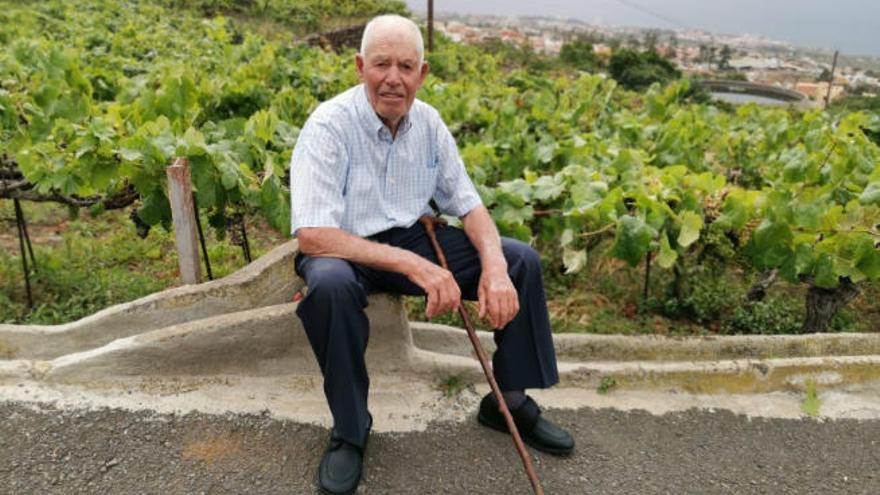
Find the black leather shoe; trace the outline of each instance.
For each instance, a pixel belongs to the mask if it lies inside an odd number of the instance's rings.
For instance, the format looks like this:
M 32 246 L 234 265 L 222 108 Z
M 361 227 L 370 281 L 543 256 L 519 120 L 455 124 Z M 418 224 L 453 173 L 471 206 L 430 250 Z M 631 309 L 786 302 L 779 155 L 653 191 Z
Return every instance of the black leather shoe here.
M 366 445 L 362 448 L 347 442 L 340 437 L 334 428 L 331 432 L 329 444 L 324 454 L 319 467 L 318 482 L 323 493 L 336 494 L 353 494 L 358 486 L 361 476 Z M 370 415 L 367 430 L 367 440 L 372 424 L 372 418 Z
M 517 408 L 510 411 L 521 437 L 525 443 L 541 451 L 555 455 L 564 456 L 570 455 L 574 448 L 574 439 L 568 432 L 542 417 L 540 409 L 533 399 L 527 396 L 524 402 Z M 478 423 L 502 432 L 508 432 L 507 425 L 498 407 L 498 403 L 491 392 L 481 400 L 478 416 Z

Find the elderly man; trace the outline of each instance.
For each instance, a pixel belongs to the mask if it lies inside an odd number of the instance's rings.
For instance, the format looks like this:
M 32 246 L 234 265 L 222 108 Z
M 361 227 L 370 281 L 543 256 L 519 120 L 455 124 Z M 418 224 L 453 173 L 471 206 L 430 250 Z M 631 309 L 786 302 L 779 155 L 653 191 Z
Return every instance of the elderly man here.
M 461 297 L 479 301 L 479 314 L 497 328 L 493 367 L 499 384 L 525 441 L 539 450 L 561 455 L 569 454 L 575 445 L 571 435 L 541 417 L 536 403 L 523 392 L 528 388 L 546 388 L 559 381 L 538 256 L 526 243 L 500 237 L 465 170 L 452 136 L 435 109 L 415 97 L 428 72 L 420 30 L 412 21 L 398 16 L 380 16 L 368 23 L 355 62 L 361 83 L 317 107 L 304 126 L 291 158 L 292 229 L 302 251 L 296 260 L 296 270 L 305 279 L 309 290 L 297 309 L 323 374 L 325 394 L 334 420 L 329 446 L 321 462 L 318 476 L 321 487 L 331 493 L 352 492 L 359 482 L 364 451 L 372 422 L 367 405 L 369 382 L 364 356 L 368 340 L 367 294 L 380 291 L 427 296 L 427 317 L 457 309 Z M 430 243 L 418 219 L 429 212 L 432 198 L 442 213 L 460 217 L 463 229 L 447 227 L 436 232 L 449 262 L 449 272 L 438 265 Z M 508 431 L 491 393 L 480 403 L 479 423 L 501 431 Z

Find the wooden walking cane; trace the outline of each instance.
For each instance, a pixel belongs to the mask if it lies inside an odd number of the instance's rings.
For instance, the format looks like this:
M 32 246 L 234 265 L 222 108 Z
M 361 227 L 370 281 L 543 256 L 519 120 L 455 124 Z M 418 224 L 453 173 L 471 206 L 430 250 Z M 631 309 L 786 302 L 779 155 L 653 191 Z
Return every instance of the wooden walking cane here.
M 471 342 L 476 353 L 493 394 L 505 419 L 508 429 L 512 436 L 518 452 L 530 481 L 535 494 L 543 495 L 543 491 L 527 451 L 497 383 L 479 339 L 470 321 L 467 311 L 462 302 L 458 309 Z M 435 234 L 435 224 L 445 225 L 445 221 L 441 218 L 424 215 L 418 219 L 424 227 L 434 249 L 441 266 L 445 269 L 449 270 L 445 256 Z

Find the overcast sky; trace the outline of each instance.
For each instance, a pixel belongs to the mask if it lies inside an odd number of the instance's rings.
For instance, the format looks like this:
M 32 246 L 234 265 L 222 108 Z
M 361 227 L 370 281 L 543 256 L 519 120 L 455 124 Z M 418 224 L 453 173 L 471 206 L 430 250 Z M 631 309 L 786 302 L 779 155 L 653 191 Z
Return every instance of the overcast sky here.
M 701 28 L 722 33 L 756 33 L 798 45 L 832 49 L 836 48 L 851 55 L 880 55 L 880 0 L 582 0 L 434 0 L 435 12 L 450 12 L 504 15 L 538 15 L 572 17 L 595 23 L 618 25 Z M 427 0 L 405 0 L 411 9 L 419 14 L 425 12 Z

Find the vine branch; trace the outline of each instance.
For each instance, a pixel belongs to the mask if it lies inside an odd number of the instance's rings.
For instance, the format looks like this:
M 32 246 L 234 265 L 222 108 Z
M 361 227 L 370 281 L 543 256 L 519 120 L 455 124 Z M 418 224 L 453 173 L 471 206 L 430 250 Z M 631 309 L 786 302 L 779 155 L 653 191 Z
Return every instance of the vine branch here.
M 564 212 L 560 209 L 548 209 L 546 210 L 533 210 L 533 217 L 543 217 L 561 214 Z
M 858 234 L 858 233 L 870 235 L 876 237 L 880 237 L 880 232 L 875 231 L 867 229 L 849 229 L 843 230 L 825 229 L 813 230 L 802 228 L 794 228 L 793 231 L 802 233 L 813 234 L 848 234 L 846 233 Z
M 61 194 L 56 189 L 45 193 L 34 191 L 34 185 L 27 180 L 18 168 L 14 160 L 3 154 L 0 158 L 0 199 L 16 199 L 35 202 L 54 202 L 77 208 L 85 208 L 101 203 L 106 210 L 119 209 L 124 208 L 132 204 L 140 197 L 130 184 L 120 191 L 107 196 L 95 195 L 88 196 L 68 195 Z
M 590 237 L 604 233 L 614 228 L 616 224 L 612 223 L 605 226 L 597 230 L 590 232 L 579 234 L 580 237 L 586 237 L 584 238 Z

